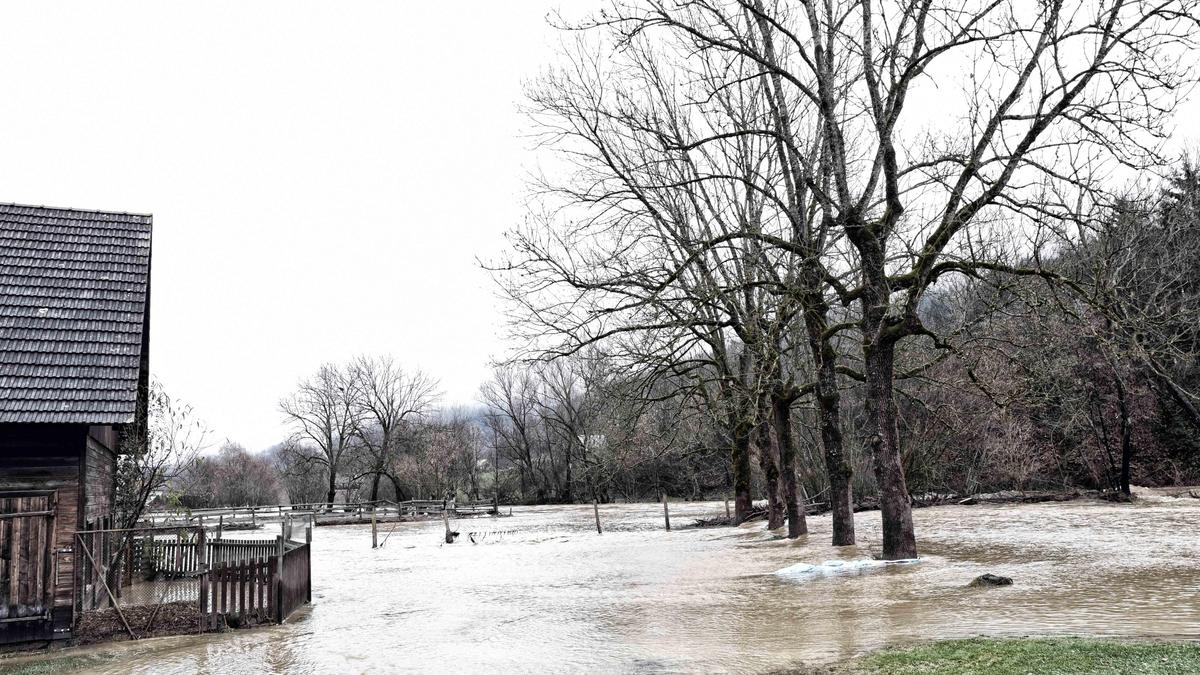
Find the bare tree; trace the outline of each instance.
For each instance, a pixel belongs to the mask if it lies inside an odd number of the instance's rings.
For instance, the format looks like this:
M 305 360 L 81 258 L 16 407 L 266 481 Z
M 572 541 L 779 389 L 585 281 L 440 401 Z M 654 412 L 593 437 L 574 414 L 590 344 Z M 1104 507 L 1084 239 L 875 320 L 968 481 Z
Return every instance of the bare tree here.
M 372 502 L 378 499 L 380 481 L 383 476 L 393 474 L 396 456 L 400 449 L 399 436 L 407 426 L 429 413 L 439 396 L 437 380 L 419 370 L 406 371 L 389 356 L 365 357 L 355 358 L 349 365 L 347 376 L 352 382 L 355 395 L 353 406 L 356 417 L 361 421 L 358 432 L 358 437 L 367 455 L 366 472 L 372 477 L 370 497 Z
M 288 500 L 292 504 L 311 504 L 316 503 L 326 496 L 328 482 L 321 466 L 308 457 L 315 452 L 311 447 L 293 437 L 270 448 L 267 452 Z
M 531 373 L 509 366 L 495 369 L 491 380 L 482 385 L 480 395 L 486 407 L 485 420 L 491 436 L 491 443 L 497 454 L 503 454 L 507 460 L 517 468 L 520 492 L 524 495 L 529 494 L 529 489 L 538 484 L 536 450 L 539 420 L 537 413 L 537 387 Z
M 794 6 L 784 2 L 699 0 L 684 3 L 616 3 L 592 24 L 632 37 L 656 30 L 692 43 L 695 53 L 714 51 L 759 65 L 777 110 L 806 121 L 799 132 L 780 123 L 759 131 L 789 149 L 785 185 L 807 187 L 815 220 L 826 222 L 847 241 L 842 260 L 855 273 L 851 284 L 831 273 L 824 279 L 844 305 L 858 307 L 869 445 L 881 494 L 885 558 L 908 558 L 917 554 L 898 436 L 895 391 L 897 344 L 910 337 L 938 338 L 922 323 L 918 307 L 928 291 L 943 277 L 999 267 L 975 255 L 972 245 L 993 231 L 1077 220 L 1083 210 L 1107 197 L 1096 173 L 1108 163 L 1147 168 L 1160 160 L 1152 151 L 1182 85 L 1195 77 L 1184 62 L 1198 26 L 1195 0 L 1108 2 L 1081 0 L 1027 6 L 1009 1 L 951 5 L 903 0 L 869 4 L 851 0 Z M 906 103 L 932 93 L 934 79 L 962 72 L 960 97 L 940 88 L 936 95 L 946 115 L 933 133 L 909 121 Z M 745 231 L 741 236 L 764 240 L 803 256 L 806 250 L 794 242 Z M 820 152 L 815 162 L 807 148 L 815 128 Z
M 115 494 L 115 511 L 119 528 L 133 528 L 141 518 L 152 498 L 172 482 L 187 472 L 208 442 L 209 431 L 190 406 L 170 397 L 156 379 L 148 389 L 147 419 L 145 426 L 137 425 L 125 432 L 118 461 Z
M 327 473 L 326 503 L 332 507 L 336 496 L 338 472 L 350 457 L 360 433 L 362 416 L 356 404 L 360 399 L 359 384 L 344 368 L 325 363 L 314 375 L 301 381 L 293 394 L 280 402 L 280 409 L 286 419 L 295 429 L 294 438 L 302 443 L 311 443 L 317 452 L 296 454 L 296 460 L 321 466 Z

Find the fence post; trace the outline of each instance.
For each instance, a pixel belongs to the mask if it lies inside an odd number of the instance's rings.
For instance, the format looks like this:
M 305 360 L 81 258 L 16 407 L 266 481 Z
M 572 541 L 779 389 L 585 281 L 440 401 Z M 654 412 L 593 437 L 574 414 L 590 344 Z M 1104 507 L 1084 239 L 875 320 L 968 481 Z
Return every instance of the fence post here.
M 724 502 L 726 515 L 727 520 L 731 520 L 731 516 L 729 503 L 729 499 L 725 498 Z
M 204 527 L 202 527 L 198 530 L 196 540 L 197 558 L 197 567 L 199 567 L 207 562 L 207 542 L 206 531 Z
M 209 565 L 206 563 L 202 563 L 200 571 L 199 584 L 199 605 L 201 628 L 201 633 L 206 628 L 211 627 L 212 621 L 209 610 Z
M 666 492 L 664 491 L 662 494 L 662 501 L 664 514 L 665 528 L 668 532 L 671 530 L 668 505 Z
M 311 578 L 311 567 L 312 531 L 311 527 L 306 530 L 306 555 L 307 569 L 306 592 L 306 603 L 311 604 L 311 591 L 312 587 Z
M 598 508 L 598 499 L 594 497 L 593 503 L 596 528 L 598 534 L 602 534 L 601 523 Z
M 372 510 L 371 524 L 372 542 L 372 548 L 374 549 L 378 547 L 377 542 L 377 521 L 376 512 L 374 508 Z
M 283 563 L 285 550 L 283 536 L 277 537 L 276 551 L 277 551 L 274 588 L 275 592 L 276 606 L 275 611 L 277 623 L 283 623 L 282 592 Z
M 132 532 L 125 537 L 126 546 L 125 557 L 125 586 L 132 586 L 133 580 L 133 567 L 134 561 L 133 556 L 134 536 Z

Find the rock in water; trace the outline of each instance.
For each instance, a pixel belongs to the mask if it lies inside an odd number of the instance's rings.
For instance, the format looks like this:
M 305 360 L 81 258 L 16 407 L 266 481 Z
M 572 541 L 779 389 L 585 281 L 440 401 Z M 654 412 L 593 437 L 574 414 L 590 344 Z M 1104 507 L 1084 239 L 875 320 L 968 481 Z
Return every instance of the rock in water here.
M 986 573 L 974 579 L 969 585 L 969 587 L 981 587 L 1002 586 L 1013 585 L 1013 580 L 1008 577 Z

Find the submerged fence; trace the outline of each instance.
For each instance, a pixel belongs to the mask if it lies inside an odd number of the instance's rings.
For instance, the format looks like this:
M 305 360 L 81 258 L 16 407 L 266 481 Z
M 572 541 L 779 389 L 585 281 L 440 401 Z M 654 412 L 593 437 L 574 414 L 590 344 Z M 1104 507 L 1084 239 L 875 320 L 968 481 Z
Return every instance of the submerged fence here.
M 217 563 L 201 579 L 199 604 L 208 626 L 214 630 L 223 624 L 242 626 L 270 622 L 281 623 L 299 607 L 311 601 L 311 540 L 304 543 L 287 542 L 280 538 L 273 555 L 265 556 L 261 555 Z

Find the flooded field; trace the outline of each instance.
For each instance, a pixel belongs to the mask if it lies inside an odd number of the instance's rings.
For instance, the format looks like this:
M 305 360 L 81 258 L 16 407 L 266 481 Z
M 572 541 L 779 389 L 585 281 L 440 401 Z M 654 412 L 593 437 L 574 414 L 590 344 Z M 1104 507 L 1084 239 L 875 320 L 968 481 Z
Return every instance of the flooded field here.
M 859 547 L 839 550 L 829 546 L 829 516 L 810 518 L 810 537 L 792 543 L 763 531 L 761 522 L 739 528 L 685 529 L 697 517 L 724 514 L 721 503 L 671 504 L 672 532 L 663 532 L 660 505 L 601 506 L 604 535 L 596 535 L 591 506 L 516 508 L 512 517 L 459 520 L 453 526 L 464 534 L 454 545 L 442 545 L 441 522 L 399 524 L 381 549 L 371 550 L 369 526 L 319 527 L 314 536 L 314 605 L 285 626 L 204 636 L 184 636 L 71 651 L 112 656 L 86 672 L 119 673 L 598 672 L 762 672 L 782 667 L 830 662 L 886 646 L 961 636 L 1076 635 L 1196 638 L 1200 630 L 1200 500 L 1159 497 L 1125 505 L 1091 502 L 1058 504 L 929 508 L 914 512 L 923 559 L 916 564 L 861 571 L 784 577 L 775 573 L 793 564 L 869 558 L 879 539 L 878 512 L 858 514 Z M 968 590 L 967 582 L 986 571 L 1013 577 L 1012 587 Z

